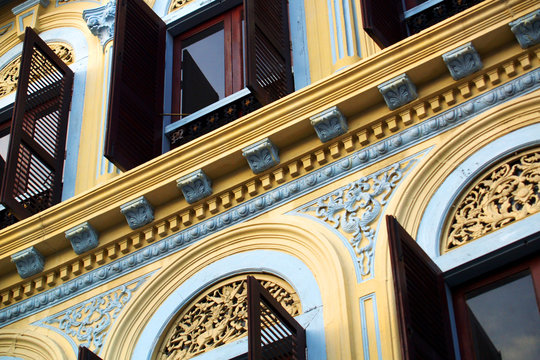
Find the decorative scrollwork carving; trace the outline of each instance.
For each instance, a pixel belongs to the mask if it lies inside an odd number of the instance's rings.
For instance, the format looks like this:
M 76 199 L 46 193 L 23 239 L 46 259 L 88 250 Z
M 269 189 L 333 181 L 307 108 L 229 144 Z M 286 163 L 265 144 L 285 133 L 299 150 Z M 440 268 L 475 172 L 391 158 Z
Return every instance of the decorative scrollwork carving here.
M 171 4 L 169 8 L 169 13 L 173 12 L 173 11 L 177 10 L 192 1 L 193 0 L 175 0 L 171 1 Z
M 460 198 L 447 226 L 447 238 L 443 245 L 442 251 L 446 252 L 466 243 L 477 239 L 485 235 L 540 211 L 540 147 L 520 153 L 490 169 Z
M 224 281 L 207 290 L 192 302 L 180 313 L 167 333 L 159 349 L 158 360 L 175 360 L 188 359 L 194 356 L 238 339 L 247 335 L 247 286 L 244 274 Z M 301 313 L 299 298 L 289 285 L 277 278 L 266 275 L 256 275 L 263 285 L 291 315 L 295 316 Z
M 13 60 L 0 71 L 0 97 L 2 97 L 10 94 L 16 90 L 18 81 L 21 57 L 21 55 Z M 47 45 L 68 65 L 74 62 L 74 56 L 72 47 L 63 43 L 48 43 Z

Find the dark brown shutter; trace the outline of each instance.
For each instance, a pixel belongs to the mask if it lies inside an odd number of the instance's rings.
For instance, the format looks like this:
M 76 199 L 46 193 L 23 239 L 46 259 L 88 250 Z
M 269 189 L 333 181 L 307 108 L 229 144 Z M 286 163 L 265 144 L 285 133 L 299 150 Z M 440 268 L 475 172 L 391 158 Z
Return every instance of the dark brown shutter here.
M 16 99 L 11 126 L 8 158 L 3 175 L 1 194 L 2 203 L 8 207 L 18 219 L 26 218 L 61 201 L 63 169 L 67 128 L 73 80 L 73 73 L 32 29 L 26 28 Z
M 293 91 L 293 81 L 291 67 L 288 12 L 287 0 L 245 0 L 244 4 L 246 35 L 246 85 L 255 95 L 261 104 L 265 105 L 282 97 Z
M 248 360 L 275 359 L 306 360 L 305 350 L 306 346 L 305 331 L 302 327 L 253 276 L 248 276 L 247 280 L 248 288 Z
M 79 360 L 103 360 L 93 352 L 84 346 L 79 346 L 78 359 Z
M 113 59 L 107 132 L 105 148 L 105 156 L 121 170 L 126 171 L 147 161 L 161 154 L 161 145 L 163 98 L 165 42 L 166 25 L 143 0 L 118 0 L 117 4 L 113 53 Z
M 386 216 L 390 253 L 396 296 L 397 310 L 402 347 L 402 359 L 406 360 L 427 359 L 433 360 L 444 359 L 454 359 L 454 356 L 444 281 L 440 270 L 420 247 L 392 216 Z
M 401 0 L 362 0 L 362 14 L 364 30 L 372 37 L 379 46 L 386 47 L 391 45 L 407 37 L 407 33 L 403 17 L 403 10 Z

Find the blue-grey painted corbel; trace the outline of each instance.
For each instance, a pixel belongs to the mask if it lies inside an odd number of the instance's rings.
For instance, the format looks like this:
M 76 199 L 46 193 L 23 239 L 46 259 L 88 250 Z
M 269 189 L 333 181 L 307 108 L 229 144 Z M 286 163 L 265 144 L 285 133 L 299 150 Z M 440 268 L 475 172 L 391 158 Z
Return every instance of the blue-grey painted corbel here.
M 12 12 L 15 16 L 29 9 L 38 4 L 45 8 L 49 5 L 50 1 L 48 0 L 28 0 L 13 8 L 12 7 Z
M 461 46 L 442 55 L 442 57 L 447 66 L 450 73 L 454 80 L 459 80 L 472 74 L 481 69 L 482 69 L 483 65 L 480 57 L 473 45 L 470 42 Z
M 86 222 L 66 231 L 65 234 L 66 238 L 70 241 L 75 253 L 79 255 L 83 253 L 92 249 L 96 248 L 98 244 L 98 234 L 94 228 L 87 222 Z
M 204 198 L 212 194 L 211 180 L 207 176 L 201 169 L 196 171 L 181 178 L 177 180 L 177 186 L 182 192 L 187 202 L 191 204 Z
M 516 37 L 519 43 L 522 48 L 527 48 L 539 43 L 540 43 L 540 9 L 535 11 L 509 23 L 510 28 Z
M 43 271 L 44 267 L 44 257 L 38 250 L 31 246 L 31 247 L 16 253 L 11 256 L 11 260 L 16 266 L 17 270 L 19 274 L 22 278 L 27 278 L 37 274 Z
M 86 23 L 92 34 L 99 38 L 101 45 L 104 46 L 114 38 L 114 30 L 116 7 L 116 1 L 111 1 L 100 7 L 83 11 L 82 16 Z
M 322 142 L 326 142 L 331 140 L 347 132 L 348 128 L 347 120 L 338 108 L 334 106 L 314 116 L 310 117 L 310 121 L 316 132 L 318 136 Z
M 125 217 L 131 229 L 136 229 L 148 224 L 154 220 L 154 209 L 144 196 L 142 196 L 120 206 L 120 210 Z
M 394 78 L 379 85 L 378 88 L 390 110 L 394 110 L 416 99 L 418 97 L 415 86 L 407 75 L 408 74 L 402 74 Z
M 278 164 L 280 161 L 277 147 L 267 138 L 264 139 L 246 147 L 242 150 L 242 154 L 246 159 L 252 171 L 256 174 L 258 174 Z

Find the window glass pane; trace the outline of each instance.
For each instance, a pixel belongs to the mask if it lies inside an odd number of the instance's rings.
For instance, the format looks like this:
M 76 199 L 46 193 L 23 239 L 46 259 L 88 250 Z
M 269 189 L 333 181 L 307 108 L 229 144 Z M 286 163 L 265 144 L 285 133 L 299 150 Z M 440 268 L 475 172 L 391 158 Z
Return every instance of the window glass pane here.
M 531 276 L 528 274 L 520 278 L 507 282 L 477 295 L 476 294 L 467 299 L 474 345 L 477 359 L 524 359 L 540 359 L 540 317 Z
M 9 137 L 10 139 L 9 133 L 3 136 L 0 135 L 0 155 L 4 161 L 7 161 L 7 157 L 9 142 Z
M 219 23 L 183 41 L 182 42 L 182 112 L 190 114 L 225 97 L 225 70 L 224 47 L 224 35 L 223 24 Z

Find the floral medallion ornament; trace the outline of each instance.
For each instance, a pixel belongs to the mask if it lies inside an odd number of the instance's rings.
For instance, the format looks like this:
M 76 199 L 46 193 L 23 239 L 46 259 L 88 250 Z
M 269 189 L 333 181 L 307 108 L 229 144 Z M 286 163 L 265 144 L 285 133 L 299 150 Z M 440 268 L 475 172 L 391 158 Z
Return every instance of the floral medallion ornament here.
M 390 110 L 394 110 L 414 100 L 418 97 L 414 83 L 410 79 L 407 74 L 402 74 L 394 78 L 379 85 L 378 88 L 387 105 Z
M 393 191 L 402 178 L 417 160 L 413 159 L 407 159 L 356 181 L 316 200 L 305 207 L 300 209 L 299 212 L 313 216 L 326 222 L 345 236 L 353 249 L 363 278 L 372 276 L 373 266 L 374 245 L 378 220 L 383 208 L 387 203 Z
M 459 80 L 472 74 L 481 69 L 482 69 L 483 65 L 479 55 L 472 44 L 471 42 L 466 44 L 446 53 L 442 55 L 442 57 L 448 68 L 450 73 L 454 80 Z
M 522 152 L 488 170 L 459 200 L 447 226 L 447 239 L 443 243 L 443 253 L 469 242 L 540 211 L 540 148 Z
M 157 359 L 164 360 L 178 360 L 189 359 L 195 356 L 236 340 L 247 335 L 247 290 L 246 275 L 241 275 L 226 280 L 206 290 L 185 308 L 172 323 L 160 347 Z M 300 302 L 297 295 L 288 284 L 273 276 L 258 274 L 257 276 L 261 283 L 292 316 L 300 315 L 301 311 Z

